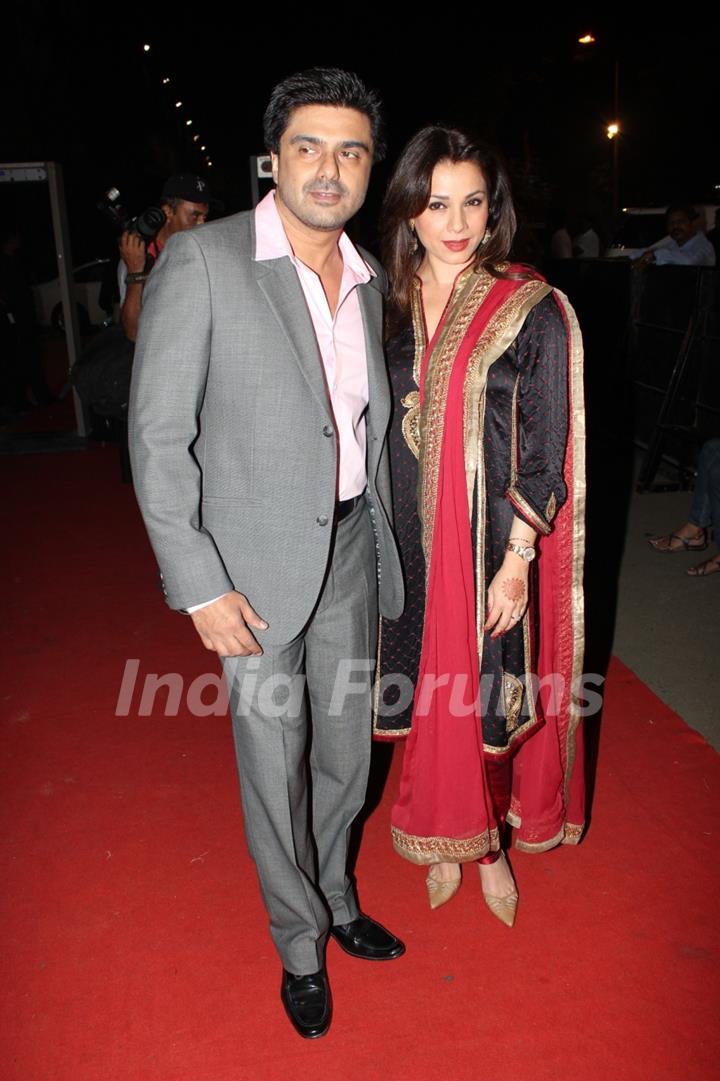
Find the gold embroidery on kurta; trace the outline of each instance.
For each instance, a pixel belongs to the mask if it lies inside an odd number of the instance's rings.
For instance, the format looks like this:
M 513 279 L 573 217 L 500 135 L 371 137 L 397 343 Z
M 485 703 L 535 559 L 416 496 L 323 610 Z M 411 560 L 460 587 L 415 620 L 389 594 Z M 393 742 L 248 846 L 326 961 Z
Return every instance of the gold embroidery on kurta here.
M 503 685 L 503 695 L 506 724 L 506 729 L 508 733 L 512 732 L 517 729 L 523 703 L 524 689 L 522 681 L 511 673 L 503 671 L 502 675 Z
M 411 294 L 411 313 L 413 328 L 415 348 L 415 353 L 413 363 L 413 375 L 416 385 L 419 385 L 422 360 L 427 346 L 425 328 L 425 324 L 421 296 L 421 283 L 416 277 L 413 282 L 413 290 Z
M 550 522 L 554 517 L 557 511 L 557 500 L 554 492 L 551 492 L 547 505 L 545 513 L 546 519 Z
M 405 442 L 415 458 L 419 458 L 420 446 L 419 420 L 420 416 L 419 392 L 415 390 L 408 393 L 400 402 L 408 411 L 402 419 L 401 429 Z

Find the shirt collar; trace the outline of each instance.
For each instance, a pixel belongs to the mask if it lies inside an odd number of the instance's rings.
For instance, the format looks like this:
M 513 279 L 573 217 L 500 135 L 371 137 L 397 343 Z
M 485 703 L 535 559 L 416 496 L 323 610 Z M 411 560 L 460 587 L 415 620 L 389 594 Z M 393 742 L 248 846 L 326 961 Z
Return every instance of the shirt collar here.
M 288 257 L 295 263 L 296 259 L 291 247 L 275 203 L 275 191 L 270 191 L 254 209 L 256 242 L 254 261 L 265 261 Z M 344 266 L 359 282 L 364 283 L 375 277 L 375 272 L 365 261 L 344 232 L 340 236 L 338 244 L 343 260 Z

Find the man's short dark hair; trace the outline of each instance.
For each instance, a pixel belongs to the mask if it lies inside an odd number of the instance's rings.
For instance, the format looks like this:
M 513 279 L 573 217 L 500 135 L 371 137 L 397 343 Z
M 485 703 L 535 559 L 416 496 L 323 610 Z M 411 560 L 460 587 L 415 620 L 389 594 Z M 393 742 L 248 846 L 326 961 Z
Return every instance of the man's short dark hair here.
M 695 207 L 689 204 L 683 203 L 679 203 L 668 206 L 666 213 L 666 218 L 669 218 L 673 214 L 683 214 L 691 222 L 697 219 L 698 213 Z
M 370 122 L 375 161 L 381 160 L 385 152 L 385 143 L 380 98 L 376 91 L 368 89 L 356 74 L 339 69 L 318 67 L 294 74 L 275 86 L 263 118 L 263 129 L 266 148 L 274 153 L 278 152 L 281 137 L 288 126 L 292 111 L 296 108 L 308 105 L 324 105 L 354 109 L 368 117 Z

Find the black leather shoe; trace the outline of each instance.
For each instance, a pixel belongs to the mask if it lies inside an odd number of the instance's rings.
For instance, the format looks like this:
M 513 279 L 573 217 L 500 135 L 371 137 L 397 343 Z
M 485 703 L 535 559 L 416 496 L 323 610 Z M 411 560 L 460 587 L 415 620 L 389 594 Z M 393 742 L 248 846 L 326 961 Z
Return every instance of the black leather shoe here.
M 369 960 L 390 960 L 400 957 L 405 951 L 405 945 L 378 923 L 362 914 L 348 924 L 331 926 L 330 934 L 338 943 L 344 951 L 352 956 Z
M 313 974 L 297 976 L 283 969 L 281 988 L 281 999 L 289 1019 L 302 1038 L 311 1039 L 323 1036 L 329 1028 L 332 1016 L 332 1005 L 329 986 L 324 968 Z

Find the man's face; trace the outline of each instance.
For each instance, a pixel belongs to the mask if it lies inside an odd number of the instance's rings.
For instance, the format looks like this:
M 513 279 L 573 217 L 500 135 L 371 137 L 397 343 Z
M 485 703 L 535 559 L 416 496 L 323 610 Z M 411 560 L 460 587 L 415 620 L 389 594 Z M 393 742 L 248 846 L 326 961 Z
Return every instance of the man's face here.
M 204 223 L 209 211 L 209 205 L 205 203 L 196 203 L 179 199 L 177 207 L 174 211 L 171 205 L 165 204 L 164 209 L 166 216 L 166 228 L 168 236 Z
M 280 142 L 279 152 L 271 154 L 273 175 L 277 188 L 276 197 L 283 208 L 306 227 L 321 231 L 338 230 L 358 211 L 365 198 L 372 165 L 373 155 L 370 120 L 362 113 L 350 108 L 321 105 L 309 105 L 294 108 Z
M 679 246 L 683 246 L 694 234 L 694 229 L 693 224 L 689 217 L 683 212 L 678 211 L 670 214 L 668 218 L 668 233 Z

